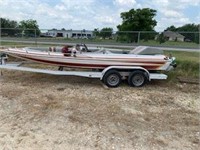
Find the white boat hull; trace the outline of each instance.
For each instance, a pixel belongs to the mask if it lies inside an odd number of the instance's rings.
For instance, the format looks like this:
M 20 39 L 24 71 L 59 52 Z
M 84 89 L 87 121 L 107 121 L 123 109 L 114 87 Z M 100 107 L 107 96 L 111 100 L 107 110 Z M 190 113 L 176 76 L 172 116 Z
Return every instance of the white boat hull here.
M 170 66 L 173 60 L 166 57 L 167 56 L 161 55 L 146 55 L 124 54 L 117 54 L 111 53 L 107 54 L 99 53 L 82 53 L 72 54 L 69 56 L 64 56 L 64 54 L 60 53 L 53 52 L 35 51 L 29 51 L 25 48 L 21 48 L 21 49 L 14 48 L 14 49 L 11 48 L 3 51 L 9 55 L 23 59 L 30 60 L 36 62 L 54 65 L 56 66 L 60 66 L 76 68 L 84 68 L 99 69 L 103 69 L 110 66 L 139 66 L 144 68 L 148 70 L 167 70 Z

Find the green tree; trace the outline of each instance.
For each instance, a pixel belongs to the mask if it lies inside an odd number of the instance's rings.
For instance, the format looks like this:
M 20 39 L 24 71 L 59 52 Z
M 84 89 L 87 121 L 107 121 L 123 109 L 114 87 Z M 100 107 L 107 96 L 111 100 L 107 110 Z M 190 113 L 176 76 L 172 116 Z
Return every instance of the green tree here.
M 165 43 L 167 40 L 166 36 L 165 38 L 163 33 L 162 31 L 162 33 L 158 35 L 157 40 L 160 44 Z
M 111 38 L 113 33 L 113 29 L 111 28 L 106 27 L 106 28 L 101 29 L 100 33 L 99 34 L 101 37 L 105 39 L 106 38 Z
M 93 32 L 93 35 L 98 36 L 100 35 L 99 29 L 97 28 L 95 28 Z
M 190 40 L 193 42 L 200 44 L 199 43 L 199 25 L 191 24 L 187 24 L 185 25 L 184 25 L 180 27 L 177 28 L 177 31 L 181 33 L 184 37 L 185 35 L 185 39 Z
M 177 31 L 177 28 L 173 25 L 169 27 L 164 30 L 165 31 Z
M 172 31 L 177 32 L 183 35 L 184 37 L 185 35 L 185 39 L 189 40 L 196 43 L 199 43 L 199 31 L 200 33 L 199 29 L 199 25 L 193 24 L 186 24 L 180 27 L 177 27 L 177 28 L 174 26 L 173 25 L 165 29 L 165 31 Z
M 121 15 L 122 20 L 122 24 L 118 25 L 117 27 L 119 31 L 118 34 L 119 40 L 125 40 L 129 42 L 137 42 L 138 38 L 138 33 L 136 32 L 132 32 L 130 35 L 128 32 L 125 34 L 124 35 L 123 31 L 154 31 L 154 27 L 156 26 L 157 22 L 154 18 L 156 14 L 156 10 L 148 8 L 145 8 L 141 9 L 132 9 L 127 12 L 122 12 Z M 140 38 L 143 39 L 148 39 L 149 34 L 145 35 L 147 36 L 144 35 Z
M 2 36 L 14 36 L 18 32 L 16 28 L 18 27 L 18 25 L 17 21 L 11 20 L 4 18 L 0 18 L 1 19 L 0 23 L 1 21 L 1 28 L 2 28 L 1 32 Z
M 34 37 L 36 33 L 37 37 L 40 33 L 39 27 L 36 20 L 29 19 L 31 20 L 26 20 L 20 21 L 19 25 L 20 26 L 18 27 L 23 29 L 23 34 L 24 32 L 25 36 L 29 36 Z

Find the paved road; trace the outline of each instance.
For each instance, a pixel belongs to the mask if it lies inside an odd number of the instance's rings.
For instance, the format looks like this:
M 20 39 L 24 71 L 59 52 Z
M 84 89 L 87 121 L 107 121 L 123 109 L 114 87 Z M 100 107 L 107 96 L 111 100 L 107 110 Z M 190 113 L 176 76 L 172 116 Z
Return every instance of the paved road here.
M 66 44 L 71 45 L 73 45 L 77 44 L 75 42 L 77 41 L 68 42 L 60 40 L 54 40 L 50 39 L 49 41 L 47 40 L 41 40 L 37 41 L 34 39 L 25 39 L 21 40 L 23 39 L 9 38 L 11 39 L 8 38 L 4 39 L 0 39 L 0 41 L 5 42 L 27 43 L 34 44 L 52 44 L 61 45 Z M 86 43 L 88 47 L 89 46 L 96 46 L 94 47 L 98 46 L 102 47 L 123 48 L 132 49 L 136 47 L 138 45 L 127 44 L 123 44 L 117 43 L 113 44 L 101 43 L 96 43 L 90 44 L 92 43 Z M 162 49 L 162 50 L 179 51 L 185 51 L 196 52 L 200 52 L 200 45 L 199 48 L 190 48 L 182 47 L 162 46 L 152 46 L 150 47 L 157 48 Z

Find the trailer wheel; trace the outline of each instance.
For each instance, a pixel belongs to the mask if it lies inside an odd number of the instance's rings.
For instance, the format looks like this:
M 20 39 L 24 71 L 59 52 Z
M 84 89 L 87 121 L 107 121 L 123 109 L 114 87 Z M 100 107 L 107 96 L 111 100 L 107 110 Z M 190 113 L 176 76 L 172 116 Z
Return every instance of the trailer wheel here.
M 118 71 L 114 70 L 111 70 L 107 71 L 103 78 L 103 80 L 104 84 L 105 84 L 109 87 L 118 87 L 120 85 L 121 81 L 122 81 L 121 76 Z
M 144 85 L 148 80 L 147 81 L 147 76 L 144 71 L 140 71 L 139 70 L 131 72 L 128 78 L 128 84 L 131 86 L 136 87 L 140 87 Z

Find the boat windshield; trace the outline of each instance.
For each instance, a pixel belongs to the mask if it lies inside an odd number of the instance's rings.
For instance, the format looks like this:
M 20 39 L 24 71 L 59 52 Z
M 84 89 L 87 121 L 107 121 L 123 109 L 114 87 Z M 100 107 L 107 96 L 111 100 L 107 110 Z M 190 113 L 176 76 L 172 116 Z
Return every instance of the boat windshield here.
M 142 46 L 138 46 L 140 47 L 137 47 L 128 53 L 130 54 L 145 55 L 160 55 L 164 53 L 163 50 L 162 50 L 155 48 Z

